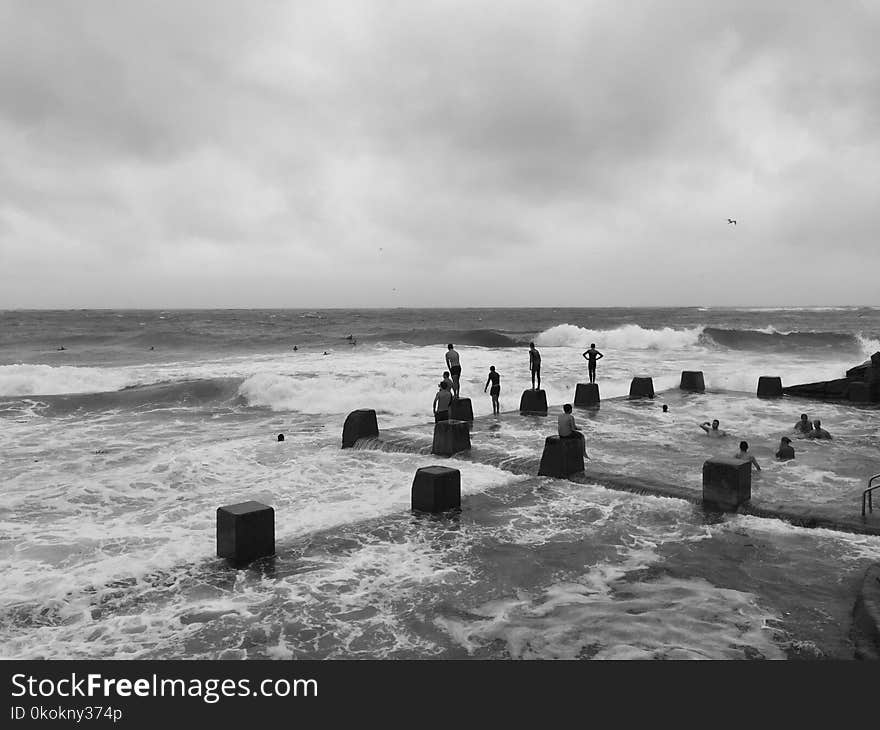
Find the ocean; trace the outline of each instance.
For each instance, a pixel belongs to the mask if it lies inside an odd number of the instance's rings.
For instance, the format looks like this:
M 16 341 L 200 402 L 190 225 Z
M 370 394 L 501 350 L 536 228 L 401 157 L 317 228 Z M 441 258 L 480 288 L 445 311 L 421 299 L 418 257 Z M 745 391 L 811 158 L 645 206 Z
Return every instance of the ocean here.
M 534 458 L 556 419 L 525 419 L 517 414 L 520 393 L 530 385 L 527 346 L 533 340 L 542 353 L 542 384 L 552 405 L 570 402 L 587 369 L 581 354 L 593 341 L 604 354 L 597 371 L 603 400 L 625 395 L 633 375 L 651 375 L 658 393 L 653 410 L 607 404 L 586 421 L 587 449 L 608 471 L 650 473 L 664 454 L 681 455 L 662 468 L 664 479 L 698 485 L 702 420 L 718 417 L 730 432 L 749 439 L 766 472 L 756 486 L 781 502 L 857 504 L 867 476 L 880 471 L 880 412 L 877 408 L 752 399 L 759 375 L 780 375 L 786 385 L 835 378 L 880 349 L 880 307 L 714 308 L 659 309 L 115 310 L 0 311 L 0 657 L 14 658 L 852 658 L 849 624 L 856 586 L 867 565 L 880 560 L 880 539 L 740 515 L 708 515 L 692 503 L 525 475 L 505 468 L 506 458 Z M 416 468 L 439 462 L 421 449 L 340 449 L 342 423 L 352 409 L 374 408 L 382 429 L 426 428 L 449 341 L 462 354 L 462 396 L 470 396 L 492 458 L 454 461 L 462 473 L 464 508 L 459 516 L 432 520 L 409 512 L 410 485 Z M 276 508 L 276 559 L 235 571 L 215 557 L 215 508 L 253 499 Z M 784 467 L 773 463 L 772 452 L 803 411 L 821 419 L 835 441 L 798 445 L 798 459 Z M 686 400 L 676 391 L 681 370 L 703 370 L 709 394 Z M 501 374 L 501 414 L 495 423 L 485 385 L 490 364 Z M 670 420 L 659 419 L 659 402 L 670 403 Z

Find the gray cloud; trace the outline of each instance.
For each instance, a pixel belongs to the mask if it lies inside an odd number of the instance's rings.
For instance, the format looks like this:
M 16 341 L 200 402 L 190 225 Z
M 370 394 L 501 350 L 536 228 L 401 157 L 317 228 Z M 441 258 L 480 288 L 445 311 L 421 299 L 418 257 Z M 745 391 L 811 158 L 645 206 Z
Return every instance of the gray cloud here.
M 805 287 L 817 303 L 878 302 L 872 274 L 880 260 L 873 230 L 880 166 L 880 54 L 874 49 L 880 14 L 867 3 L 646 2 L 633 5 L 564 2 L 264 3 L 7 2 L 0 14 L 0 306 L 298 306 L 805 303 Z

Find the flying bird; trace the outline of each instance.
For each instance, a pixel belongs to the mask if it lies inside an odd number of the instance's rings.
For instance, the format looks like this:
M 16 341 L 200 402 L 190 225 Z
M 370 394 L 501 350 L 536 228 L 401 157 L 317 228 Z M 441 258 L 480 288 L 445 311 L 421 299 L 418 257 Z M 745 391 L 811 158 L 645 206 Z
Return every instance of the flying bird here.
M 733 219 L 728 218 L 727 220 L 728 224 L 732 224 L 736 225 L 737 221 Z

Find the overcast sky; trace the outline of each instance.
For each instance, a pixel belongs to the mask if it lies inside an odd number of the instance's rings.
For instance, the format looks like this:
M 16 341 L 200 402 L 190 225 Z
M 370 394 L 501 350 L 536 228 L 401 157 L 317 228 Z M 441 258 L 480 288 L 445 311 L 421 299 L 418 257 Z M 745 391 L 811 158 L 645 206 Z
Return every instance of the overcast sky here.
M 880 304 L 880 3 L 867 0 L 564 2 L 373 0 L 369 2 L 6 0 L 0 1 L 0 307 L 131 307 L 514 306 Z

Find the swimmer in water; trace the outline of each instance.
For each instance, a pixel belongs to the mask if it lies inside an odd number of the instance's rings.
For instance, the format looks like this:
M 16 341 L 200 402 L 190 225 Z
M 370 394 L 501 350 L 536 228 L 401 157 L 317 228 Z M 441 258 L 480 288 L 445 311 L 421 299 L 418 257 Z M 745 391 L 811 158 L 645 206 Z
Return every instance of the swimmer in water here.
M 801 414 L 800 420 L 795 424 L 794 429 L 795 431 L 805 435 L 813 430 L 813 426 L 809 419 L 807 414 L 803 413 L 805 414 Z
M 826 430 L 821 427 L 821 421 L 817 419 L 812 422 L 813 430 L 806 434 L 806 438 L 817 439 L 832 440 L 831 434 Z
M 725 431 L 719 429 L 720 423 L 718 419 L 714 419 L 711 423 L 707 421 L 700 424 L 700 428 L 704 430 L 709 437 L 722 437 L 727 435 Z
M 790 460 L 795 458 L 795 452 L 791 444 L 791 440 L 788 436 L 781 437 L 779 448 L 774 456 L 778 460 Z
M 761 471 L 761 467 L 753 456 L 748 453 L 749 444 L 745 441 L 740 441 L 739 450 L 733 457 L 737 459 L 748 461 L 754 466 L 757 471 Z

